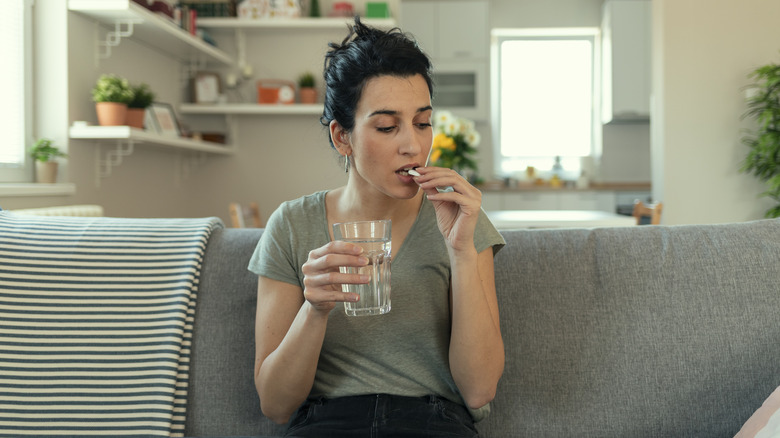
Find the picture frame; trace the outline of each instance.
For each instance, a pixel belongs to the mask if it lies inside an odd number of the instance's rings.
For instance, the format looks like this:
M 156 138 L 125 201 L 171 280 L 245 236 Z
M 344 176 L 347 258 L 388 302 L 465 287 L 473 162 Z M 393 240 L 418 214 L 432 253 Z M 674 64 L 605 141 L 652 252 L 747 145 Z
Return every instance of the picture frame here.
M 214 72 L 197 72 L 191 81 L 191 87 L 192 101 L 195 103 L 216 103 L 219 101 L 222 91 L 221 82 L 221 78 L 219 74 Z
M 147 108 L 146 115 L 146 124 L 152 132 L 165 137 L 172 137 L 176 138 L 181 137 L 181 130 L 179 125 L 172 105 L 166 103 L 154 102 Z

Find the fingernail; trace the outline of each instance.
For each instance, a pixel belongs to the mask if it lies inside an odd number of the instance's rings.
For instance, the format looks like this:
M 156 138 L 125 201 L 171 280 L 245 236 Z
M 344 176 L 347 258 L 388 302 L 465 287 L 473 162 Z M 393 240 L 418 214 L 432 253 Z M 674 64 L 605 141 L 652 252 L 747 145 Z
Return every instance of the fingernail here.
M 361 246 L 355 245 L 353 248 L 354 253 L 357 254 L 361 254 L 363 252 L 363 248 Z
M 368 265 L 369 261 L 370 260 L 366 257 L 360 257 L 359 260 L 360 264 L 364 265 Z
M 357 302 L 359 299 L 359 295 L 355 294 L 354 294 L 349 297 L 350 301 Z
M 360 275 L 360 281 L 365 283 L 369 281 L 369 276 L 367 275 Z

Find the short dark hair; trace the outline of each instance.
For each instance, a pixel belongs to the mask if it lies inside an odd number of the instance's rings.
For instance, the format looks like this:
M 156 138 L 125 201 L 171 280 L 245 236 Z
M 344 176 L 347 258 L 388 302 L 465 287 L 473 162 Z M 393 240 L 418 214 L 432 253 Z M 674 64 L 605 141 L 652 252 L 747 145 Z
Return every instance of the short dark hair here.
M 328 45 L 330 49 L 326 55 L 323 74 L 325 85 L 324 110 L 319 122 L 324 126 L 328 127 L 331 121 L 336 120 L 346 131 L 351 132 L 354 127 L 356 108 L 366 82 L 372 78 L 384 75 L 410 77 L 419 74 L 424 78 L 428 86 L 430 95 L 433 96 L 432 63 L 413 38 L 402 32 L 399 28 L 383 31 L 361 23 L 359 17 L 355 17 L 355 23 L 349 27 L 349 34 L 340 44 L 332 42 Z

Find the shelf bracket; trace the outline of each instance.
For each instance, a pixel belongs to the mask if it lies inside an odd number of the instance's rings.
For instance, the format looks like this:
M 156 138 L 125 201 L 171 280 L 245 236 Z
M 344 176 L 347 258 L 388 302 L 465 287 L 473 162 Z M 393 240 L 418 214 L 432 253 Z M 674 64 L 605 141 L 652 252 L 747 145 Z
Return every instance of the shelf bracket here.
M 124 157 L 131 155 L 134 150 L 134 140 L 129 140 L 125 141 L 117 140 L 115 147 L 111 150 L 107 151 L 103 157 L 102 146 L 98 143 L 96 150 L 96 155 L 95 159 L 96 167 L 95 171 L 96 179 L 96 187 L 100 187 L 101 179 L 110 176 L 112 172 L 112 168 L 119 166 L 122 162 Z
M 98 38 L 98 48 L 96 60 L 96 67 L 100 60 L 110 58 L 112 51 L 112 47 L 117 47 L 120 43 L 122 38 L 126 38 L 132 36 L 134 32 L 134 23 L 142 23 L 142 20 L 136 19 L 119 19 L 114 22 L 114 31 L 108 31 L 105 37 L 105 41 L 101 41 Z M 123 25 L 125 28 L 123 31 Z
M 228 135 L 228 143 L 233 145 L 236 149 L 240 143 L 239 138 L 239 129 L 238 120 L 236 116 L 229 113 L 226 117 L 226 124 Z
M 183 181 L 187 180 L 198 167 L 206 161 L 206 154 L 202 152 L 194 153 L 189 154 L 177 153 L 175 161 L 175 183 L 176 187 L 180 187 Z
M 235 29 L 235 37 L 237 48 L 237 59 L 238 67 L 243 69 L 246 64 L 246 39 L 245 32 L 241 29 Z

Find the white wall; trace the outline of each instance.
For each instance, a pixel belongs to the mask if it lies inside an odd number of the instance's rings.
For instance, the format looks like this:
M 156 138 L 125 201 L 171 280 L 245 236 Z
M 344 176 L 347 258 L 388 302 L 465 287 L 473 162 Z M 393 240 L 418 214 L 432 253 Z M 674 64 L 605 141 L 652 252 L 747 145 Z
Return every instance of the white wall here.
M 780 27 L 776 24 L 780 13 L 780 2 L 763 0 L 654 0 L 654 76 L 655 105 L 653 112 L 654 127 L 652 144 L 654 197 L 664 201 L 664 224 L 713 223 L 759 219 L 771 204 L 768 200 L 755 198 L 764 188 L 754 177 L 737 172 L 748 149 L 739 142 L 743 129 L 753 126 L 752 122 L 740 120 L 746 108 L 742 88 L 749 83 L 747 74 L 759 65 L 779 62 Z

